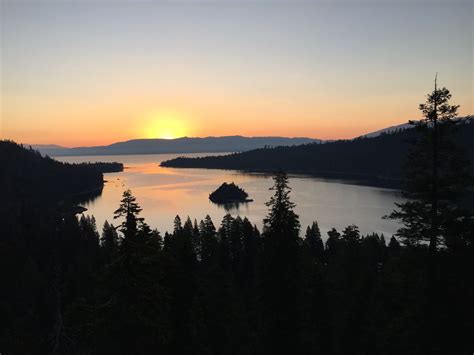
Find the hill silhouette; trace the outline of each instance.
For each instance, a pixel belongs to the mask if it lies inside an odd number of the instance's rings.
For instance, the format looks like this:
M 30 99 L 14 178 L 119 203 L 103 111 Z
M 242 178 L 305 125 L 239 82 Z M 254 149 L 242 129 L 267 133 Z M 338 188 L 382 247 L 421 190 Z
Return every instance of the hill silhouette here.
M 203 138 L 185 137 L 173 139 L 136 139 L 123 142 L 119 142 L 104 146 L 82 147 L 69 148 L 40 145 L 32 145 L 33 148 L 38 150 L 42 153 L 52 156 L 104 155 L 122 155 L 145 154 L 186 153 L 195 153 L 228 152 L 245 151 L 268 146 L 285 146 L 296 145 L 313 142 L 320 142 L 320 140 L 303 137 L 287 138 L 289 137 L 254 137 L 232 136 L 224 136 L 222 137 L 205 137 Z
M 351 140 L 341 140 L 320 144 L 314 143 L 288 147 L 263 148 L 245 152 L 213 157 L 188 158 L 182 157 L 162 162 L 162 167 L 224 169 L 239 170 L 253 172 L 271 172 L 281 170 L 293 173 L 303 173 L 330 178 L 355 179 L 368 185 L 397 186 L 403 182 L 403 168 L 410 141 L 414 139 L 417 133 L 415 129 L 401 129 L 388 133 L 383 133 L 373 138 L 361 137 Z M 465 149 L 467 157 L 470 161 L 474 161 L 474 148 L 472 142 L 474 135 L 474 121 L 472 118 L 461 124 L 455 134 L 455 139 L 459 145 Z
M 0 182 L 8 200 L 9 195 L 16 200 L 30 200 L 34 199 L 49 200 L 63 199 L 65 197 L 79 195 L 101 190 L 103 186 L 103 172 L 123 171 L 123 163 L 93 163 L 71 164 L 60 162 L 48 157 L 44 157 L 38 152 L 32 149 L 28 149 L 11 141 L 0 141 L 0 160 L 1 164 L 0 177 Z

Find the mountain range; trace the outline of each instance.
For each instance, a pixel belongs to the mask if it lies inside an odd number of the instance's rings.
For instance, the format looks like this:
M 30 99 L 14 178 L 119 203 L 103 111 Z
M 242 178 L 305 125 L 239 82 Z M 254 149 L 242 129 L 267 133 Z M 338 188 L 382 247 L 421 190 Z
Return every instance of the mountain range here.
M 358 138 L 374 138 L 379 136 L 383 134 L 387 134 L 402 130 L 406 130 L 407 129 L 412 128 L 412 125 L 408 123 L 403 123 L 405 124 L 401 124 L 385 128 L 369 133 L 363 135 Z
M 34 149 L 39 150 L 42 154 L 52 156 L 73 156 L 96 155 L 123 155 L 146 154 L 187 153 L 233 152 L 244 151 L 266 147 L 285 146 L 289 146 L 321 142 L 321 140 L 303 137 L 290 138 L 284 137 L 254 137 L 232 136 L 225 136 L 221 137 L 211 137 L 197 138 L 185 137 L 174 139 L 138 139 L 115 143 L 110 145 L 102 146 L 82 147 L 68 148 L 51 145 L 29 145 Z
M 237 136 L 207 137 L 200 138 L 190 137 L 185 137 L 173 139 L 137 139 L 114 143 L 109 145 L 100 146 L 80 147 L 68 148 L 53 144 L 26 144 L 44 155 L 53 156 L 73 156 L 96 155 L 122 155 L 145 154 L 188 153 L 236 152 L 240 152 L 267 147 L 285 146 L 289 146 L 313 143 L 322 143 L 329 142 L 320 139 L 316 139 L 305 137 L 296 137 L 292 138 L 284 137 L 246 137 Z M 375 137 L 381 134 L 408 127 L 408 123 L 403 125 L 393 126 L 364 135 L 361 137 Z
M 393 128 L 374 135 L 368 135 L 350 140 L 341 140 L 319 144 L 305 144 L 297 146 L 265 148 L 219 156 L 211 156 L 195 158 L 181 157 L 162 162 L 160 166 L 178 168 L 204 168 L 238 170 L 250 172 L 271 172 L 282 170 L 292 173 L 304 173 L 323 177 L 358 180 L 369 185 L 394 186 L 400 185 L 403 181 L 404 175 L 404 162 L 410 147 L 409 142 L 417 137 L 418 132 L 415 128 L 407 129 Z M 454 133 L 453 140 L 465 151 L 466 157 L 469 161 L 474 162 L 474 146 L 472 142 L 474 135 L 474 120 L 470 119 L 459 125 Z M 474 176 L 474 164 L 471 164 L 471 172 Z

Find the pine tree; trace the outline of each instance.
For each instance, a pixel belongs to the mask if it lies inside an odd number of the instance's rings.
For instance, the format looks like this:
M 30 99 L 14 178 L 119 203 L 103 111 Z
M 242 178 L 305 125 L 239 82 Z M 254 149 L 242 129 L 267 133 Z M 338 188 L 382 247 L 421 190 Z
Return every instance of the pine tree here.
M 122 222 L 120 230 L 123 234 L 125 239 L 132 239 L 137 236 L 138 228 L 138 224 L 143 223 L 143 218 L 139 218 L 138 215 L 142 210 L 136 201 L 136 198 L 132 194 L 131 190 L 124 191 L 122 200 L 121 200 L 119 208 L 114 212 L 114 219 L 125 217 L 125 221 Z
M 163 247 L 163 239 L 159 231 L 155 228 L 156 229 L 152 229 L 151 232 L 150 236 L 148 240 L 148 245 L 153 249 L 157 251 L 161 251 Z
M 392 236 L 388 245 L 389 252 L 392 254 L 398 253 L 399 252 L 401 248 L 400 244 L 397 239 L 393 236 Z
M 320 230 L 317 222 L 315 220 L 312 225 L 307 227 L 306 233 L 304 241 L 305 245 L 309 248 L 310 253 L 313 258 L 321 258 L 324 253 L 324 245 L 321 236 Z
M 243 260 L 242 261 L 243 251 L 243 237 L 244 239 L 243 221 L 239 215 L 233 221 L 231 227 L 229 243 L 230 245 L 230 252 L 232 263 L 232 267 L 234 272 L 241 275 L 243 264 L 242 266 Z
M 289 200 L 290 190 L 286 173 L 280 172 L 273 177 L 274 183 L 271 189 L 275 193 L 266 204 L 269 208 L 268 216 L 264 219 L 263 246 L 263 337 L 264 346 L 267 353 L 294 353 L 295 348 L 299 346 L 300 337 L 297 330 L 299 326 L 298 302 L 300 277 L 298 255 L 299 231 L 300 225 L 298 217 L 294 211 L 295 204 Z
M 105 253 L 107 261 L 111 261 L 113 257 L 117 254 L 119 246 L 119 239 L 118 234 L 115 227 L 106 220 L 103 226 L 102 235 L 100 241 L 101 246 Z
M 248 289 L 249 289 L 255 286 L 257 273 L 257 260 L 260 250 L 260 236 L 257 228 L 251 224 L 249 220 L 245 217 L 242 222 L 243 238 L 243 257 L 242 255 L 244 267 L 242 279 Z
M 183 231 L 184 229 L 186 233 L 192 236 L 193 232 L 193 224 L 190 217 L 188 216 L 184 224 L 183 225 Z
M 177 215 L 174 220 L 173 224 L 174 228 L 174 232 L 175 234 L 179 233 L 182 229 L 182 227 L 181 218 Z
M 218 232 L 219 238 L 219 253 L 220 265 L 223 270 L 228 271 L 230 267 L 231 263 L 230 246 L 230 241 L 232 226 L 234 219 L 230 214 L 226 214 L 223 218 L 221 225 Z
M 342 235 L 342 239 L 348 244 L 350 245 L 354 245 L 358 243 L 360 239 L 360 233 L 358 227 L 354 225 L 350 225 L 345 228 Z
M 96 221 L 94 216 L 86 216 L 82 215 L 79 221 L 79 226 L 82 232 L 83 240 L 82 239 L 83 250 L 85 254 L 86 260 L 83 260 L 88 263 L 90 270 L 94 269 L 99 260 L 100 249 L 99 234 L 97 231 L 96 225 Z
M 192 238 L 194 250 L 198 260 L 201 260 L 201 239 L 198 224 L 196 219 L 194 219 L 193 226 L 192 234 L 193 238 Z
M 217 245 L 216 230 L 211 218 L 208 214 L 204 220 L 200 222 L 199 227 L 201 243 L 201 260 L 203 264 L 207 267 L 211 266 L 217 260 L 215 260 L 217 252 Z
M 174 231 L 172 237 L 172 248 L 171 252 L 173 256 L 174 256 L 186 273 L 191 273 L 195 267 L 196 261 L 196 256 L 193 243 L 193 228 L 192 223 L 189 216 L 182 227 L 180 216 L 176 216 L 174 220 Z
M 325 250 L 328 255 L 335 255 L 339 250 L 341 242 L 341 236 L 339 232 L 334 228 L 331 229 L 331 230 L 327 232 L 328 236 L 328 238 L 325 245 Z
M 459 231 L 469 228 L 470 214 L 459 206 L 459 199 L 472 182 L 468 169 L 469 165 L 462 152 L 452 140 L 453 131 L 462 123 L 455 119 L 459 106 L 450 104 L 451 94 L 447 88 L 438 89 L 436 78 L 434 89 L 427 97 L 427 101 L 419 106 L 424 118 L 417 122 L 412 122 L 419 134 L 409 154 L 407 164 L 407 183 L 404 194 L 408 201 L 397 204 L 398 208 L 388 218 L 400 220 L 404 225 L 397 232 L 405 245 L 412 246 L 429 243 L 429 255 L 425 264 L 423 286 L 426 297 L 422 302 L 423 318 L 422 331 L 420 338 L 426 353 L 436 353 L 440 338 L 439 325 L 442 321 L 438 310 L 443 301 L 439 278 L 440 271 L 438 249 L 441 244 L 451 244 L 463 234 Z
M 468 164 L 459 148 L 452 141 L 452 132 L 461 122 L 455 119 L 459 105 L 450 105 L 451 94 L 447 88 L 439 89 L 435 78 L 435 87 L 432 93 L 428 94 L 426 102 L 419 105 L 425 119 L 416 122 L 410 121 L 416 128 L 419 134 L 418 138 L 414 142 L 407 161 L 407 184 L 404 194 L 409 200 L 395 205 L 399 208 L 391 213 L 388 218 L 400 220 L 404 226 L 397 231 L 405 245 L 417 245 L 424 241 L 429 243 L 429 249 L 432 254 L 436 252 L 438 246 L 450 236 L 449 230 L 455 225 L 467 221 L 468 214 L 459 207 L 457 202 L 472 180 L 469 176 L 468 169 Z
M 298 216 L 294 211 L 295 204 L 291 202 L 289 197 L 291 190 L 288 183 L 288 178 L 285 172 L 277 172 L 273 178 L 274 182 L 274 186 L 269 189 L 275 193 L 266 204 L 269 209 L 269 214 L 264 220 L 264 234 L 275 236 L 271 239 L 277 242 L 281 242 L 276 238 L 284 238 L 295 243 L 298 237 L 300 226 Z

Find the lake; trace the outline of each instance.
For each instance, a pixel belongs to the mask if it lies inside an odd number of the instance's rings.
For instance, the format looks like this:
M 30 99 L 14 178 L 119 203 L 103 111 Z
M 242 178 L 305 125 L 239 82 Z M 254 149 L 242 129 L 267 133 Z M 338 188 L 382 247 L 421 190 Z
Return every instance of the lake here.
M 225 214 L 245 216 L 261 230 L 263 217 L 268 213 L 265 204 L 273 193 L 269 190 L 273 182 L 270 176 L 262 174 L 251 174 L 235 171 L 200 169 L 181 169 L 160 167 L 159 162 L 181 156 L 197 157 L 211 154 L 166 154 L 97 156 L 55 157 L 60 161 L 73 163 L 102 161 L 107 162 L 117 161 L 123 163 L 125 167 L 124 172 L 103 174 L 106 182 L 101 196 L 83 205 L 89 210 L 84 213 L 94 215 L 100 232 L 105 219 L 117 225 L 119 221 L 113 221 L 113 213 L 118 207 L 124 190 L 130 189 L 143 209 L 141 215 L 150 226 L 157 229 L 162 233 L 172 230 L 174 216 L 179 215 L 183 220 L 188 216 L 199 221 L 209 214 L 217 227 Z M 296 210 L 303 229 L 314 220 L 318 221 L 324 240 L 327 231 L 334 227 L 340 231 L 347 226 L 353 224 L 357 225 L 363 234 L 374 233 L 383 233 L 386 237 L 394 234 L 400 225 L 396 221 L 383 220 L 382 216 L 391 212 L 395 202 L 403 201 L 396 190 L 376 187 L 362 186 L 350 181 L 332 180 L 300 175 L 290 175 L 291 198 L 296 204 Z M 254 201 L 228 211 L 210 202 L 207 196 L 224 182 L 234 182 L 244 189 Z

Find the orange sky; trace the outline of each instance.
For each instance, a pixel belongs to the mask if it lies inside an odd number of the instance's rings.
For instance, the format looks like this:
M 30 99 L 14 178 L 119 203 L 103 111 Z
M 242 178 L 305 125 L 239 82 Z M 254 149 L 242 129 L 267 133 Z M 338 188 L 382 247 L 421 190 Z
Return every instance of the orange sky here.
M 389 126 L 403 123 L 410 119 L 421 117 L 416 107 L 423 99 L 423 94 L 400 98 L 373 97 L 348 99 L 343 103 L 339 103 L 328 97 L 321 99 L 315 97 L 304 100 L 287 100 L 268 97 L 222 97 L 212 100 L 201 97 L 197 91 L 192 99 L 174 99 L 119 97 L 96 102 L 90 100 L 70 99 L 28 98 L 30 105 L 26 106 L 23 99 L 7 98 L 2 101 L 2 118 L 16 117 L 2 120 L 2 136 L 24 143 L 47 144 L 52 143 L 67 146 L 103 145 L 135 138 L 174 138 L 184 136 L 236 135 L 257 136 L 273 135 L 278 136 L 304 136 L 323 139 L 350 138 Z M 468 98 L 454 100 L 466 107 L 472 104 Z M 467 114 L 468 110 L 462 109 L 460 113 Z M 32 117 L 36 124 L 30 124 Z
M 216 2 L 141 2 L 134 5 L 99 0 L 60 2 L 10 1 L 1 2 L 0 60 L 0 137 L 31 144 L 56 144 L 67 146 L 103 145 L 135 138 L 173 138 L 183 136 L 237 135 L 256 136 L 304 136 L 325 139 L 349 138 L 420 117 L 418 106 L 432 89 L 434 74 L 439 72 L 439 84 L 448 87 L 453 94 L 453 103 L 461 104 L 460 115 L 473 114 L 472 2 L 461 2 L 447 6 L 441 3 L 428 8 L 417 1 L 403 3 L 387 0 L 381 5 L 355 5 L 344 1 L 336 5 L 326 2 L 260 2 L 230 2 L 225 6 Z M 432 26 L 440 22 L 447 26 Z

